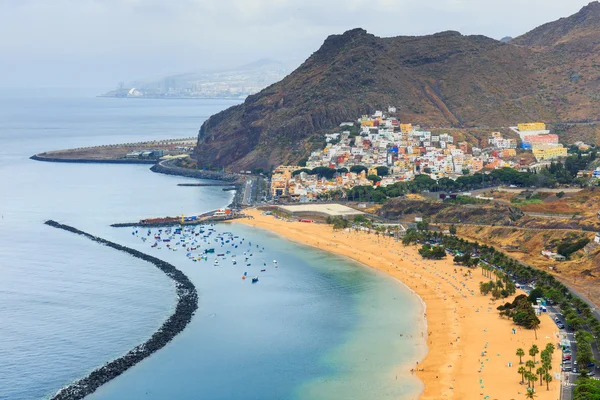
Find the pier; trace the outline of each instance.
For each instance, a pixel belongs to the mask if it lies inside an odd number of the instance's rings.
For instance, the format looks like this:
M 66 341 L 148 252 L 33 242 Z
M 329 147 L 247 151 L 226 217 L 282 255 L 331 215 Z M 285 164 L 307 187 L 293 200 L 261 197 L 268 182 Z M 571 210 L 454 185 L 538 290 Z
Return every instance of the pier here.
M 219 222 L 224 222 L 247 217 L 245 214 L 230 210 L 218 210 L 196 216 L 190 217 L 159 217 L 143 219 L 137 222 L 127 222 L 110 224 L 110 226 L 119 228 L 124 227 L 155 227 L 176 226 L 180 225 L 185 226 L 190 226 L 207 224 Z

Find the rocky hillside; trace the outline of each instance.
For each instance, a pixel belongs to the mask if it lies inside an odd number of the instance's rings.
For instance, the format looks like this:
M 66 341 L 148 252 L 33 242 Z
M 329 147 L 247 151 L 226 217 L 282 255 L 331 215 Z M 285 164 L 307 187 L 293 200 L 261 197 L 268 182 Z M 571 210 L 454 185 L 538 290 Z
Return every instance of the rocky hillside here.
M 590 50 L 600 42 L 600 5 L 595 1 L 571 17 L 550 23 L 506 43 L 481 36 L 464 36 L 457 32 L 445 32 L 427 36 L 379 38 L 359 28 L 328 37 L 320 48 L 297 69 L 281 81 L 246 99 L 245 103 L 230 108 L 209 118 L 201 127 L 195 156 L 200 166 L 240 168 L 260 167 L 268 169 L 278 164 L 297 162 L 323 143 L 322 135 L 342 122 L 390 105 L 398 107 L 400 120 L 430 127 L 495 128 L 525 121 L 540 120 L 550 123 L 560 123 L 560 132 L 567 141 L 572 136 L 598 142 L 600 138 L 596 126 L 587 122 L 597 120 L 600 109 L 598 86 L 600 79 L 600 52 Z

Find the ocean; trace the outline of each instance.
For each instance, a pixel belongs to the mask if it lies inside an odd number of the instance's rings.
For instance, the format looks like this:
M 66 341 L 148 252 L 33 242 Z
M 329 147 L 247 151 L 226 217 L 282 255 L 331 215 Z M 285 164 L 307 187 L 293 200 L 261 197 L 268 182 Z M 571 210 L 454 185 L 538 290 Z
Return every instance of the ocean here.
M 205 118 L 237 102 L 222 100 L 145 100 L 84 97 L 78 94 L 35 96 L 0 92 L 0 395 L 0 399 L 43 399 L 147 339 L 172 312 L 175 302 L 173 283 L 152 265 L 72 234 L 42 225 L 49 218 L 161 258 L 183 271 L 197 287 L 200 306 L 190 325 L 167 346 L 95 392 L 90 399 L 360 399 L 416 399 L 422 384 L 406 372 L 421 350 L 419 323 L 423 312 L 420 300 L 401 284 L 387 276 L 343 258 L 293 243 L 268 232 L 240 225 L 215 225 L 216 232 L 230 232 L 242 241 L 228 256 L 254 253 L 248 263 L 214 265 L 212 260 L 191 262 L 184 252 L 153 248 L 130 228 L 110 228 L 110 223 L 137 220 L 144 217 L 201 213 L 228 205 L 233 194 L 214 187 L 180 187 L 176 184 L 195 180 L 151 173 L 145 165 L 64 164 L 36 162 L 27 158 L 35 153 L 53 149 L 194 136 Z M 257 285 L 241 279 L 243 272 L 253 275 L 266 268 Z

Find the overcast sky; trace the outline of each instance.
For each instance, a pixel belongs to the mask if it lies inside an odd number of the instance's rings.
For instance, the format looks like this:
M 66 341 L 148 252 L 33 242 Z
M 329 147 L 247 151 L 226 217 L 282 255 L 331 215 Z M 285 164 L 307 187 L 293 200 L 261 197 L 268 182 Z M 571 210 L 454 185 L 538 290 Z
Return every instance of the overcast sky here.
M 328 35 L 359 27 L 379 36 L 419 35 L 448 30 L 457 30 L 464 34 L 482 34 L 498 39 L 507 36 L 517 36 L 547 22 L 571 15 L 587 4 L 590 0 L 0 0 L 0 87 L 83 87 L 112 89 L 120 81 L 219 67 L 231 67 L 263 58 L 273 58 L 295 67 L 317 49 Z

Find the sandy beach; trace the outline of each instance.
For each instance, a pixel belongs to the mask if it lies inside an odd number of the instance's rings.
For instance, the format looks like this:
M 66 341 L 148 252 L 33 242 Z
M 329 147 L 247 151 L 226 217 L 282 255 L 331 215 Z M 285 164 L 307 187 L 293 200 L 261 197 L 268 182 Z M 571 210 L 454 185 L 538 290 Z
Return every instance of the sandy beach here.
M 450 258 L 439 261 L 423 260 L 415 246 L 404 246 L 392 239 L 363 232 L 347 231 L 333 231 L 332 227 L 324 224 L 289 222 L 270 216 L 263 215 L 261 211 L 250 209 L 244 212 L 254 218 L 236 220 L 235 222 L 269 230 L 296 242 L 348 257 L 368 266 L 382 271 L 399 280 L 419 295 L 426 305 L 427 332 L 422 333 L 428 349 L 424 360 L 415 360 L 414 369 L 426 388 L 419 399 L 474 399 L 505 400 L 525 398 L 526 385 L 520 385 L 519 359 L 515 354 L 517 348 L 522 347 L 527 355 L 529 347 L 536 343 L 541 350 L 550 342 L 555 344 L 559 341 L 557 327 L 546 313 L 540 317 L 541 323 L 536 340 L 534 331 L 521 329 L 508 320 L 500 317 L 496 307 L 513 298 L 495 302 L 479 293 L 479 282 L 486 280 L 479 269 L 468 269 L 454 264 Z M 554 351 L 552 371 L 553 379 L 547 391 L 545 381 L 541 387 L 537 381 L 536 390 L 538 400 L 554 400 L 559 398 L 560 351 Z M 400 359 L 397 363 L 404 373 L 413 373 Z M 391 380 L 397 371 L 390 372 Z M 528 354 L 522 361 L 529 359 Z

